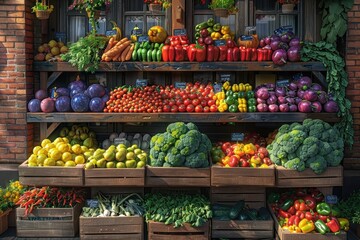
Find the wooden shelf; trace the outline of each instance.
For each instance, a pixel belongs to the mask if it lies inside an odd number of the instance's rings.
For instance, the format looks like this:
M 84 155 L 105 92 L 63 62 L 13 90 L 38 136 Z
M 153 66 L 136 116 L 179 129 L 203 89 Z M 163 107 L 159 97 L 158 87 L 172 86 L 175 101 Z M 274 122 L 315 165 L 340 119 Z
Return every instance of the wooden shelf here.
M 288 113 L 290 112 L 282 113 L 283 112 L 273 113 L 268 112 L 264 113 L 257 112 L 255 113 L 210 113 L 206 114 L 202 113 L 96 113 L 88 112 L 84 113 L 62 112 L 63 113 L 56 112 L 51 113 L 27 113 L 27 122 L 31 123 L 50 123 L 73 122 L 172 122 L 176 121 L 195 122 L 211 122 L 215 123 L 228 122 L 246 122 L 250 123 L 261 122 L 287 123 L 292 122 L 300 122 L 308 118 L 317 119 L 321 119 L 327 122 L 338 122 L 341 120 L 335 114 L 329 113 L 302 113 L 298 112 Z
M 101 62 L 98 72 L 120 72 L 126 71 L 167 72 L 180 71 L 184 72 L 211 71 L 255 71 L 298 71 L 313 71 L 315 72 L 326 71 L 326 69 L 322 63 L 318 62 L 304 62 L 288 63 L 282 66 L 275 65 L 270 60 L 265 62 L 204 62 L 200 63 L 196 62 L 108 62 Z M 69 63 L 65 62 L 34 62 L 33 67 L 33 71 L 44 72 L 77 72 L 78 70 Z

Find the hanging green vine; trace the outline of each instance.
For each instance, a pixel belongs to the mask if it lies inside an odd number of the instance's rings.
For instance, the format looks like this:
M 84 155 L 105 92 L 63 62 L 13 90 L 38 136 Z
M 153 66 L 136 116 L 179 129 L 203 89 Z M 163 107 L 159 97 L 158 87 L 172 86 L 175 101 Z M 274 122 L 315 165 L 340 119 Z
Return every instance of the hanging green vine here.
M 317 43 L 305 43 L 301 51 L 301 60 L 306 62 L 313 60 L 322 62 L 327 69 L 326 80 L 328 84 L 328 93 L 332 95 L 334 99 L 339 105 L 339 111 L 338 116 L 343 119 L 338 123 L 336 125 L 340 131 L 346 144 L 351 147 L 353 143 L 354 132 L 353 125 L 353 119 L 350 111 L 351 107 L 351 103 L 346 97 L 346 93 L 345 91 L 348 84 L 348 78 L 347 74 L 345 70 L 345 63 L 343 58 L 341 57 L 333 44 L 322 41 Z
M 342 37 L 346 33 L 348 20 L 347 13 L 352 7 L 354 3 L 354 0 L 321 0 L 319 4 L 319 8 L 323 9 L 322 14 L 322 25 L 320 33 L 322 40 L 331 43 L 335 43 L 338 37 Z

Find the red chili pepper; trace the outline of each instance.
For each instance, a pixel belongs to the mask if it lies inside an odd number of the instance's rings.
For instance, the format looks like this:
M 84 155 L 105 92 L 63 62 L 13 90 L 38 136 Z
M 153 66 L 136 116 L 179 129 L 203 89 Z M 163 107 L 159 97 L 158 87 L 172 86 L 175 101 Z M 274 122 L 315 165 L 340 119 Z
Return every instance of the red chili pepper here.
M 34 203 L 36 201 L 33 199 L 31 199 L 27 201 L 24 205 L 24 207 L 30 206 L 29 205 Z
M 187 56 L 188 54 L 188 58 L 190 62 L 194 62 L 196 59 L 196 51 L 195 44 L 191 44 L 188 49 Z
M 292 215 L 289 213 L 281 209 L 279 209 L 278 214 L 279 217 L 286 218 L 290 218 Z
M 175 48 L 175 61 L 178 62 L 184 61 L 184 57 L 183 48 L 181 45 L 177 45 L 173 48 Z
M 204 62 L 206 59 L 206 46 L 201 46 L 200 44 L 196 44 L 195 49 L 196 47 L 196 61 L 199 62 Z
M 206 61 L 209 62 L 213 62 L 214 60 L 214 46 L 212 45 L 208 45 L 207 48 L 207 52 Z
M 340 231 L 340 225 L 336 218 L 331 219 L 330 221 L 326 222 L 326 224 L 329 228 L 331 232 L 335 233 Z
M 219 59 L 220 54 L 220 50 L 218 46 L 214 46 L 214 61 L 218 61 Z
M 256 61 L 257 59 L 257 52 L 256 48 L 251 48 L 251 61 Z
M 219 46 L 220 53 L 219 54 L 219 61 L 226 61 L 227 59 L 227 55 L 228 47 L 226 46 Z
M 240 61 L 246 61 L 246 48 L 244 47 L 239 47 L 240 53 Z
M 227 53 L 227 59 L 225 60 L 232 62 L 233 60 L 233 48 L 228 48 Z
M 233 50 L 233 61 L 239 61 L 240 59 L 240 49 L 236 47 L 234 47 Z
M 251 61 L 251 53 L 252 53 L 250 48 L 246 48 L 245 51 L 246 61 Z
M 168 49 L 169 56 L 169 60 L 170 62 L 174 62 L 175 58 L 175 50 L 174 46 L 169 46 L 169 51 Z

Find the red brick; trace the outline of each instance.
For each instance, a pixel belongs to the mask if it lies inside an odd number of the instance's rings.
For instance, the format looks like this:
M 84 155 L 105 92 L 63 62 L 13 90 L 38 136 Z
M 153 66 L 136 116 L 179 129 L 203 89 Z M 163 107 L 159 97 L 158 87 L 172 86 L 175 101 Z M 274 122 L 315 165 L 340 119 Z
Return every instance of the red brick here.
M 24 12 L 18 11 L 14 11 L 16 12 L 8 12 L 7 16 L 10 17 L 19 18 L 23 18 L 24 16 Z
M 25 6 L 16 6 L 16 10 L 19 11 L 25 11 Z
M 1 4 L 0 5 L 0 11 L 15 11 L 16 7 L 14 6 L 9 6 Z
M 15 45 L 14 42 L 6 42 L 2 43 L 5 48 L 14 48 Z

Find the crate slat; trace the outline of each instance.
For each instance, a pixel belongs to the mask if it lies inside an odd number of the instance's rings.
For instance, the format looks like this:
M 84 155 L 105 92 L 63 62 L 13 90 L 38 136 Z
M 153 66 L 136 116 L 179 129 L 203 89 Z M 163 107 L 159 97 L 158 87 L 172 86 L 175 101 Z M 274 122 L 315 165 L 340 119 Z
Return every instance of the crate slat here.
M 12 209 L 8 209 L 6 210 L 2 213 L 0 215 L 0 235 L 5 232 L 8 228 L 8 216 L 11 210 Z
M 103 235 L 101 236 L 101 240 L 137 240 L 141 240 L 143 239 L 142 234 L 113 234 L 109 235 Z M 83 240 L 99 240 L 99 235 L 80 235 L 80 239 Z
M 97 169 L 84 170 L 84 185 L 87 186 L 145 186 L 145 168 L 127 169 L 114 169 L 100 168 Z
M 226 168 L 218 166 L 211 166 L 211 186 L 218 186 L 216 187 L 224 186 L 275 186 L 275 167 L 271 166 L 268 168 L 244 168 L 240 167 L 232 168 Z
M 188 223 L 184 223 L 184 225 L 175 229 L 172 225 L 165 225 L 164 223 L 151 221 L 148 224 L 148 239 L 151 240 L 172 239 L 170 240 L 177 239 L 192 239 L 196 240 L 209 239 L 210 223 L 206 222 L 203 226 L 199 227 L 193 227 Z
M 234 204 L 240 200 L 244 200 L 249 207 L 256 208 L 264 207 L 267 205 L 265 204 L 266 196 L 265 187 L 236 187 L 238 188 L 230 187 L 211 187 L 211 203 Z
M 23 185 L 38 186 L 43 186 L 45 182 L 47 185 L 54 186 L 84 186 L 84 177 L 83 171 L 84 165 L 80 164 L 74 167 L 51 167 L 53 166 L 45 167 L 28 167 L 27 161 L 23 162 L 18 168 L 19 172 L 19 180 Z
M 295 170 L 286 169 L 281 166 L 276 166 L 276 186 L 279 187 L 326 187 L 343 186 L 343 166 L 332 167 L 328 167 L 324 173 L 320 174 L 316 174 L 310 169 L 306 169 L 305 171 L 299 172 Z
M 158 186 L 176 186 L 209 187 L 210 185 L 210 168 L 198 168 L 176 167 L 152 167 L 146 166 L 146 186 L 151 186 L 155 187 Z

